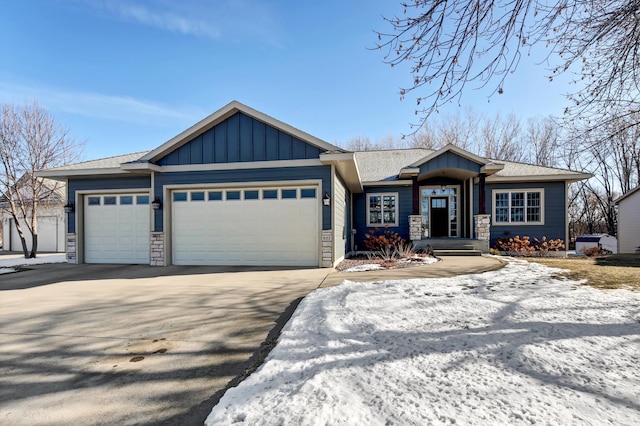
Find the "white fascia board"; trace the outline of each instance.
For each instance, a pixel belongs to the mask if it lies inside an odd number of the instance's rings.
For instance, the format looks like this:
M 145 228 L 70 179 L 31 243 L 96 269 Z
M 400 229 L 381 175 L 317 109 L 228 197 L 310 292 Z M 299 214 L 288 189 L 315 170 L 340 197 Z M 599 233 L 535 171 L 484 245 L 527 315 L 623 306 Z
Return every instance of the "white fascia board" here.
M 86 169 L 78 169 L 56 170 L 44 170 L 35 172 L 35 175 L 39 177 L 44 177 L 59 180 L 63 178 L 79 176 L 85 177 L 86 176 L 112 175 L 121 174 L 126 174 L 127 172 L 118 167 L 119 168 L 108 168 Z
M 575 174 L 542 175 L 518 176 L 499 176 L 493 175 L 486 178 L 486 183 L 525 182 L 559 181 L 575 182 L 593 177 L 593 175 L 584 173 L 577 173 Z
M 345 182 L 345 183 L 350 191 L 356 193 L 361 193 L 363 190 L 361 179 L 355 153 L 351 152 L 344 152 L 340 153 L 326 153 L 320 154 L 320 160 L 322 164 L 329 165 L 333 165 Z
M 399 176 L 401 179 L 409 177 L 417 177 L 419 174 L 419 168 L 417 167 L 404 167 L 406 168 L 402 168 L 399 174 Z
M 151 163 L 147 162 L 141 163 L 135 162 L 137 163 L 122 163 L 120 166 L 122 170 L 129 171 L 147 171 L 151 172 L 152 171 L 159 172 L 162 170 L 161 166 Z
M 614 203 L 618 204 L 621 201 L 627 198 L 637 192 L 640 191 L 640 186 L 638 186 L 638 187 L 632 190 L 631 190 L 625 194 L 624 194 L 615 200 L 614 199 Z
M 491 163 L 485 165 L 481 167 L 480 172 L 489 175 L 491 175 L 498 172 L 499 171 L 504 169 L 504 164 L 495 163 Z
M 412 185 L 414 181 L 407 179 L 400 179 L 402 180 L 384 181 L 373 181 L 363 182 L 363 186 L 365 187 L 380 186 L 403 186 Z
M 326 151 L 342 151 L 339 147 L 330 144 L 265 114 L 234 100 L 220 109 L 187 129 L 147 154 L 140 159 L 144 161 L 154 161 L 174 150 L 238 112 L 241 112 L 306 142 Z

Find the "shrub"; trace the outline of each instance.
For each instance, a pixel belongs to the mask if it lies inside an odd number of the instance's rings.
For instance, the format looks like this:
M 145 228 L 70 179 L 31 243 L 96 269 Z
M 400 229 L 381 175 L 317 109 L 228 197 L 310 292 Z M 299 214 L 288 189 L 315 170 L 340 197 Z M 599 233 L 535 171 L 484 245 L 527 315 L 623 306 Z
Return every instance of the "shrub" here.
M 364 243 L 366 248 L 371 251 L 381 251 L 389 247 L 393 247 L 400 243 L 402 240 L 400 236 L 397 233 L 390 230 L 386 227 L 382 231 L 377 227 L 372 230 L 370 230 L 365 234 L 365 238 Z
M 601 255 L 608 254 L 612 253 L 610 251 L 597 246 L 595 247 L 584 247 L 580 250 L 585 256 L 590 257 L 595 257 Z
M 548 240 L 544 235 L 541 240 L 534 238 L 532 242 L 528 236 L 516 236 L 511 238 L 498 238 L 494 245 L 495 249 L 506 252 L 507 255 L 512 256 L 535 256 L 533 255 L 546 256 L 551 251 L 557 251 L 566 248 L 562 239 Z

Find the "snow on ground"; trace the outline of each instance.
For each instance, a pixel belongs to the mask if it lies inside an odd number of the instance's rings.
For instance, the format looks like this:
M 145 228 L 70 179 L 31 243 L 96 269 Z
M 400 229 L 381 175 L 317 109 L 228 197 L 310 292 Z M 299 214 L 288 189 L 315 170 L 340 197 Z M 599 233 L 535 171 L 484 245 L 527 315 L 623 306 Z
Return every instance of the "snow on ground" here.
M 376 270 L 385 269 L 379 264 L 362 264 L 344 270 L 344 271 L 341 272 L 360 272 Z
M 335 425 L 339 424 L 396 425 L 451 424 L 475 425 L 494 424 L 534 424 L 639 425 L 640 414 L 640 294 L 622 290 L 599 290 L 557 277 L 556 270 L 534 263 L 513 261 L 499 271 L 450 278 L 362 283 L 346 282 L 337 287 L 321 289 L 309 294 L 300 304 L 265 363 L 237 387 L 229 389 L 207 418 L 206 425 L 235 424 L 260 425 Z
M 66 257 L 65 253 L 48 253 L 44 254 L 38 254 L 36 258 L 26 259 L 23 254 L 4 254 L 0 255 L 0 274 L 16 272 L 16 267 L 27 265 L 54 263 L 62 263 L 66 262 Z

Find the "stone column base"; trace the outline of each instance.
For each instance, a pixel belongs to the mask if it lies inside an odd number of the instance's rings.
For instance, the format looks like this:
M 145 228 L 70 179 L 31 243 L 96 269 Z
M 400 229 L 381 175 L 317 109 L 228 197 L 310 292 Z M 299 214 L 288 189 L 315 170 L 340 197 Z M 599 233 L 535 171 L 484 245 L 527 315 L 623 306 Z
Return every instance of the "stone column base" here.
M 475 237 L 477 240 L 490 241 L 490 215 L 486 214 L 479 214 L 474 216 L 474 223 Z
M 151 232 L 150 237 L 150 266 L 165 266 L 164 245 L 164 232 Z
M 411 241 L 416 241 L 421 240 L 422 236 L 422 215 L 409 215 L 409 233 Z
M 333 267 L 333 234 L 332 230 L 322 230 L 322 267 L 325 267 L 329 268 Z
M 77 253 L 76 234 L 72 233 L 68 233 L 66 236 L 66 257 L 67 263 L 73 264 L 77 264 Z

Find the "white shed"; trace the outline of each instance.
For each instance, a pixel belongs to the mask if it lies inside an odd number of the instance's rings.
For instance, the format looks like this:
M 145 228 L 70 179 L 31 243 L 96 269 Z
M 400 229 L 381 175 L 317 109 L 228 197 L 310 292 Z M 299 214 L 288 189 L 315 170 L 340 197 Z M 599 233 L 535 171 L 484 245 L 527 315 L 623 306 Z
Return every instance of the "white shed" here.
M 582 253 L 584 249 L 597 247 L 615 254 L 618 252 L 618 246 L 617 248 L 618 241 L 616 237 L 605 234 L 588 234 L 577 237 L 576 242 L 576 253 Z
M 635 253 L 640 252 L 640 186 L 626 193 L 615 201 L 618 206 L 618 253 Z

